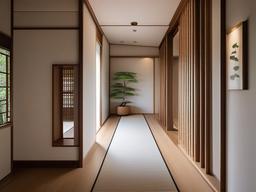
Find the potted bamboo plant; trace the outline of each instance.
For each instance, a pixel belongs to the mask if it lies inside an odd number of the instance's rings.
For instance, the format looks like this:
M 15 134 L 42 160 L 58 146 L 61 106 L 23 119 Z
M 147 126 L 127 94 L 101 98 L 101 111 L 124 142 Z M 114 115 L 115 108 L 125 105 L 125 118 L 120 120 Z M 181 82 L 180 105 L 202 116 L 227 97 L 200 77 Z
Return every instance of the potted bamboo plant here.
M 125 115 L 129 115 L 131 111 L 130 106 L 126 105 L 132 102 L 127 100 L 127 98 L 131 96 L 135 96 L 136 94 L 136 90 L 128 85 L 131 83 L 135 83 L 139 82 L 137 80 L 136 73 L 130 72 L 116 72 L 114 75 L 113 79 L 114 83 L 112 86 L 111 93 L 111 97 L 118 100 L 121 100 L 121 102 L 119 106 L 117 106 L 117 114 L 122 116 Z

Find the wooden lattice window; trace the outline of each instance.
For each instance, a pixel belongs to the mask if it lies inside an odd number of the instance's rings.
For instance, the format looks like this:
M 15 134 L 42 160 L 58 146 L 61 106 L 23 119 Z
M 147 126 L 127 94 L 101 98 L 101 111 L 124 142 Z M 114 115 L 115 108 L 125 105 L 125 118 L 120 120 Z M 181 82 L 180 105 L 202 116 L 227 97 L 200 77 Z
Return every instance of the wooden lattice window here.
M 78 84 L 78 76 L 77 65 L 53 65 L 53 142 L 54 146 L 73 145 L 77 145 L 78 143 Z
M 2 48 L 0 48 L 0 126 L 7 124 L 9 124 L 11 121 L 11 81 L 10 62 L 10 51 L 6 49 Z

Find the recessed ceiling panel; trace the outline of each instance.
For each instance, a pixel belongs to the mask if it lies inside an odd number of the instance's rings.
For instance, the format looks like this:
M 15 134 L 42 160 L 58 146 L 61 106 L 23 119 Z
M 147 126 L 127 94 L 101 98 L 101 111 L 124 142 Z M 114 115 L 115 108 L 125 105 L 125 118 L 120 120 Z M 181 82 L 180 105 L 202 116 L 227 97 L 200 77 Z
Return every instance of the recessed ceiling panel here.
M 160 43 L 178 6 L 181 0 L 88 0 L 106 36 L 111 43 L 115 43 L 126 42 L 123 44 L 132 44 L 154 46 L 159 46 Z M 129 24 L 134 21 L 138 22 L 138 31 L 133 33 L 132 28 Z
M 131 21 L 137 21 L 139 25 L 169 25 L 170 21 L 174 14 L 179 4 L 180 0 L 89 0 L 90 3 L 96 15 L 100 25 L 129 25 Z
M 150 27 L 142 26 L 132 27 L 128 26 L 116 27 L 111 27 L 107 26 L 109 27 L 102 27 L 103 30 L 109 41 L 114 44 L 125 44 L 134 45 L 155 46 L 159 46 L 164 35 L 168 27 Z M 136 32 L 133 31 L 136 30 Z

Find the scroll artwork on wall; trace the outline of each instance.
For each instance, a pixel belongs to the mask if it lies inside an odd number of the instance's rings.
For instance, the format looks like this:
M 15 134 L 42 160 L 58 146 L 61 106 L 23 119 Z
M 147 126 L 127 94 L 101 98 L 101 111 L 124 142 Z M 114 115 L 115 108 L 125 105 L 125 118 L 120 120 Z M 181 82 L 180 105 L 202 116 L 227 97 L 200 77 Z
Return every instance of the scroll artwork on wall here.
M 228 34 L 227 35 L 227 86 L 228 90 L 243 90 L 248 89 L 248 72 L 247 68 L 248 64 L 248 32 L 247 21 L 245 21 L 241 23 L 232 28 Z

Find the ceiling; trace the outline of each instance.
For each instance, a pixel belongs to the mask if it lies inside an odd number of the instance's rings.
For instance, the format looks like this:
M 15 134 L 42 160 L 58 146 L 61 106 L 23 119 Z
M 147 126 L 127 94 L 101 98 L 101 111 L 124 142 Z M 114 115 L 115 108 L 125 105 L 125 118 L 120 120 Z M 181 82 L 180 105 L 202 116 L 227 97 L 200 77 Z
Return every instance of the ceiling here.
M 104 33 L 112 45 L 113 44 L 127 44 L 131 45 L 152 46 L 159 46 L 169 26 L 169 24 L 181 0 L 88 0 L 91 6 Z M 130 23 L 134 21 L 138 22 L 138 26 L 131 26 Z

